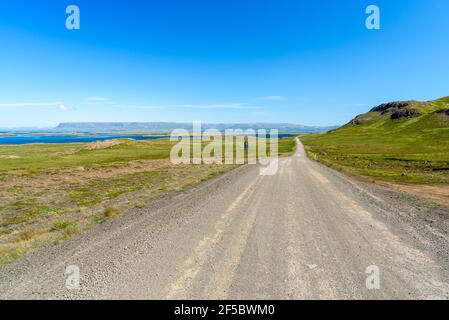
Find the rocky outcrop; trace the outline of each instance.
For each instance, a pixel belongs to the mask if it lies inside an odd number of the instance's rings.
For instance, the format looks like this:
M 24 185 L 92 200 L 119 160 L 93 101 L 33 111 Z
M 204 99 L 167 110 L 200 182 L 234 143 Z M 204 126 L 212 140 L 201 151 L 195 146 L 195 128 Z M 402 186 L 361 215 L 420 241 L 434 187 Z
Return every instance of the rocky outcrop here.
M 393 102 L 382 104 L 372 109 L 370 112 L 380 112 L 383 114 L 403 109 L 408 107 L 411 105 L 412 101 L 395 101 L 397 102 Z
M 369 121 L 373 119 L 373 117 L 369 114 L 361 114 L 363 115 L 358 115 L 357 117 L 350 121 L 349 125 L 359 125 Z
M 353 125 L 359 125 L 364 123 L 365 122 L 367 121 L 359 117 L 354 118 L 356 119 L 351 120 L 350 124 Z
M 402 109 L 396 110 L 392 112 L 391 119 L 394 120 L 402 118 L 409 118 L 418 116 L 422 113 L 420 111 L 416 109 L 412 109 L 408 108 L 409 109 Z
M 446 109 L 442 109 L 435 112 L 435 113 L 440 114 L 447 116 L 449 116 L 449 108 L 444 108 Z

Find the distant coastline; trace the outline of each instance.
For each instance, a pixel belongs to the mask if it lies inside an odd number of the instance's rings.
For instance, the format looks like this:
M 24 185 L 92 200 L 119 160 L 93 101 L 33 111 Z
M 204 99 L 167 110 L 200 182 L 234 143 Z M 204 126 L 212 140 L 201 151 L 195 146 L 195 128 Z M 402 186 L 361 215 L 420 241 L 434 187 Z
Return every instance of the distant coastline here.
M 119 139 L 130 139 L 139 141 L 148 140 L 154 140 L 168 138 L 171 136 L 167 134 L 158 135 L 154 134 L 140 134 L 126 133 L 120 134 L 114 133 L 92 134 L 69 134 L 61 133 L 57 134 L 53 133 L 28 133 L 24 134 L 19 133 L 15 134 L 0 135 L 0 145 L 15 145 L 38 144 L 51 144 L 74 143 L 87 143 Z M 277 136 L 281 138 L 294 136 L 295 134 L 284 133 Z
M 90 134 L 136 134 L 155 135 L 168 134 L 174 130 L 179 129 L 183 129 L 190 132 L 192 129 L 192 123 L 160 122 L 78 122 L 76 123 L 62 123 L 53 128 L 0 128 L 0 135 L 6 135 L 14 133 L 25 134 L 25 133 L 34 134 L 71 134 L 75 135 Z M 263 129 L 267 130 L 276 129 L 281 133 L 315 133 L 328 131 L 336 128 L 339 126 L 309 126 L 298 124 L 282 123 L 203 123 L 201 125 L 203 130 L 216 129 L 222 132 L 227 129 L 240 129 L 244 130 L 251 129 Z
M 0 145 L 18 145 L 38 143 L 87 143 L 91 142 L 125 138 L 137 140 L 144 140 L 168 138 L 171 132 L 177 129 L 182 129 L 192 133 L 192 123 L 176 123 L 160 122 L 138 123 L 63 123 L 54 128 L 41 129 L 37 128 L 0 129 Z M 299 134 L 324 132 L 337 128 L 335 127 L 329 127 L 307 126 L 294 124 L 280 123 L 246 123 L 210 124 L 204 123 L 201 130 L 215 129 L 224 133 L 226 129 L 257 130 L 263 129 L 268 131 L 272 129 L 278 129 L 280 138 Z
M 141 140 L 153 140 L 157 139 L 168 138 L 168 135 L 155 135 L 117 134 L 66 134 L 62 133 L 58 134 L 50 133 L 34 133 L 22 134 L 9 135 L 0 135 L 0 145 L 14 145 L 37 144 L 50 144 L 73 143 L 86 143 L 118 139 L 131 139 L 140 141 Z

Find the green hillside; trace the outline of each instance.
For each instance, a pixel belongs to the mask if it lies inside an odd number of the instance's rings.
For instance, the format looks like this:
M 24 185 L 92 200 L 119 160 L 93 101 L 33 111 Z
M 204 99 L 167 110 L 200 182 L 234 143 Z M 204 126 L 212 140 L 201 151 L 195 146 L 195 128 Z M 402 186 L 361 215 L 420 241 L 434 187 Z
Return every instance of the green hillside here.
M 433 101 L 424 102 L 412 101 L 393 102 L 381 105 L 356 118 L 346 125 L 336 130 L 324 134 L 306 135 L 302 139 L 309 156 L 335 168 L 364 176 L 383 180 L 419 183 L 449 183 L 449 96 Z

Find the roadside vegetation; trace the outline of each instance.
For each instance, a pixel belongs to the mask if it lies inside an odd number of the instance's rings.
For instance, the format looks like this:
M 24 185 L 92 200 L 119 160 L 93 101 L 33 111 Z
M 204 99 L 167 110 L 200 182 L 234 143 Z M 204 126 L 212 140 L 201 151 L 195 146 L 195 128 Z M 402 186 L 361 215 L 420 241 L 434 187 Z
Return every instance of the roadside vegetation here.
M 310 157 L 339 170 L 376 180 L 405 184 L 444 185 L 449 184 L 449 96 L 435 101 L 425 102 L 410 101 L 393 103 L 382 105 L 365 114 L 359 116 L 348 124 L 336 130 L 327 133 L 302 136 L 302 140 Z
M 11 262 L 32 249 L 47 243 L 59 243 L 81 231 L 125 213 L 129 210 L 143 208 L 152 200 L 170 192 L 179 192 L 236 167 L 236 165 L 194 164 L 172 165 L 169 159 L 171 149 L 174 144 L 168 139 L 137 141 L 129 139 L 121 139 L 95 143 L 81 144 L 38 144 L 15 146 L 0 146 L 0 265 Z M 296 145 L 293 137 L 279 140 L 279 155 L 290 155 L 294 150 Z

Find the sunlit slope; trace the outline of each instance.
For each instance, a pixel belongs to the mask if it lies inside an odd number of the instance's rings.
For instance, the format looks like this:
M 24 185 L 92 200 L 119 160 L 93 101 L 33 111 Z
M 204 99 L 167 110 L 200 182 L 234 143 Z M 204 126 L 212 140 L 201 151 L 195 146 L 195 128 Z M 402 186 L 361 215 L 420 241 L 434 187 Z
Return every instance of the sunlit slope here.
M 424 102 L 413 101 L 395 102 L 381 105 L 356 118 L 346 125 L 328 133 L 304 136 L 303 141 L 310 156 L 331 166 L 365 176 L 380 179 L 420 183 L 449 183 L 449 96 L 434 101 Z

